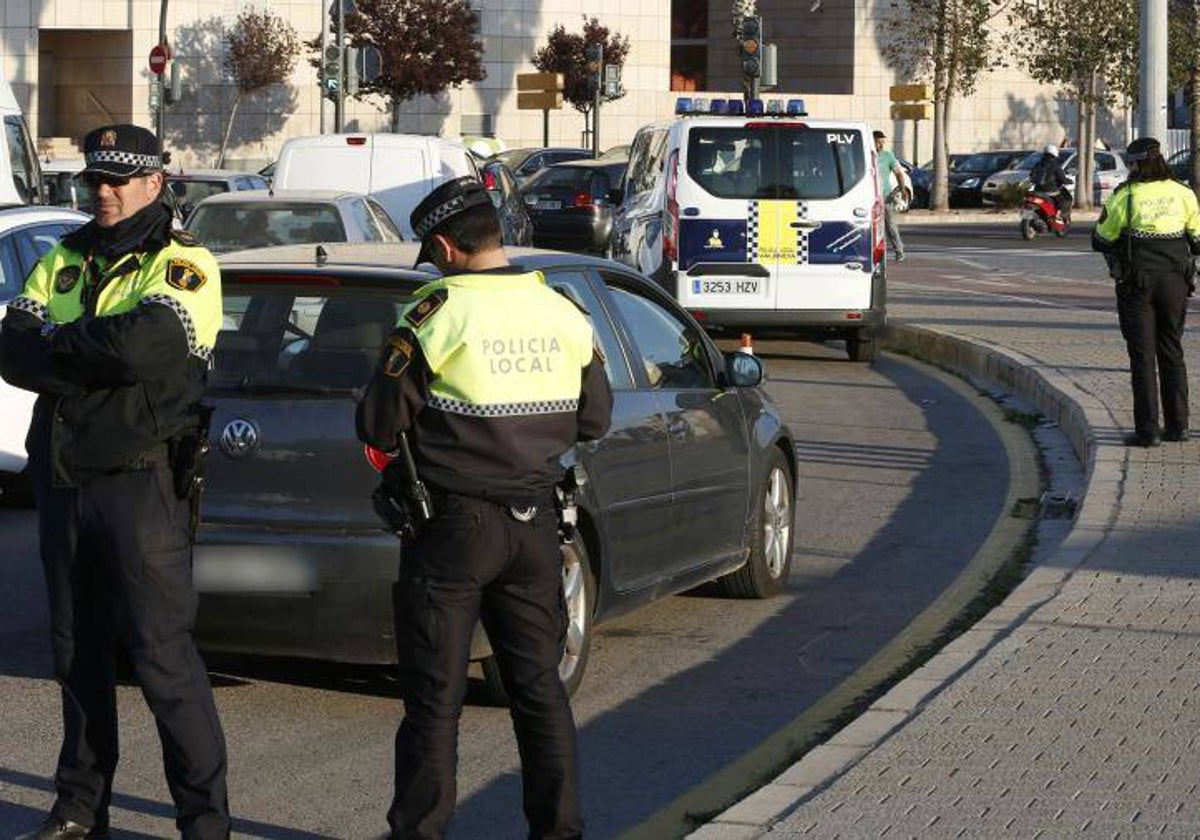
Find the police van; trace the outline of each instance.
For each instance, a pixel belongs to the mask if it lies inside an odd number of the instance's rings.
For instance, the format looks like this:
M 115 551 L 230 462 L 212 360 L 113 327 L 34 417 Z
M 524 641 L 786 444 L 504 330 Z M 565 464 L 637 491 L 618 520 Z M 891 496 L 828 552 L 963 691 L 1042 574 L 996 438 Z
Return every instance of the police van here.
M 885 247 L 882 198 L 871 130 L 861 122 L 808 119 L 802 101 L 680 100 L 675 119 L 646 126 L 635 135 L 614 226 L 612 255 L 666 287 L 702 324 L 716 328 L 776 328 L 802 338 L 845 338 L 849 357 L 856 361 L 872 361 L 876 352 L 876 336 L 885 324 Z

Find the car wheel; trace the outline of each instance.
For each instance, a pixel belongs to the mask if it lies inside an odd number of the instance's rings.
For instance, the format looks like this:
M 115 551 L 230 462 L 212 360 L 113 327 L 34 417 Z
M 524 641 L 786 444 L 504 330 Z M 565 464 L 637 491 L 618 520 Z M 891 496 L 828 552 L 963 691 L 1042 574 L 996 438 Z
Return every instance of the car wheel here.
M 562 545 L 563 566 L 562 570 L 563 592 L 567 615 L 566 637 L 563 656 L 559 665 L 559 675 L 569 698 L 573 696 L 584 678 L 593 634 L 593 617 L 596 599 L 596 582 L 582 537 L 578 535 L 571 542 Z M 487 697 L 499 705 L 507 705 L 509 701 L 503 682 L 497 657 L 493 655 L 481 661 Z
M 876 359 L 878 350 L 877 341 L 874 336 L 865 336 L 860 333 L 854 333 L 846 338 L 846 348 L 849 359 L 854 362 L 865 363 L 871 363 Z
M 752 527 L 750 552 L 746 565 L 720 579 L 726 593 L 732 597 L 761 599 L 779 594 L 783 589 L 790 572 L 793 528 L 795 514 L 791 471 L 783 454 L 776 448 L 772 448 L 766 477 L 758 493 Z

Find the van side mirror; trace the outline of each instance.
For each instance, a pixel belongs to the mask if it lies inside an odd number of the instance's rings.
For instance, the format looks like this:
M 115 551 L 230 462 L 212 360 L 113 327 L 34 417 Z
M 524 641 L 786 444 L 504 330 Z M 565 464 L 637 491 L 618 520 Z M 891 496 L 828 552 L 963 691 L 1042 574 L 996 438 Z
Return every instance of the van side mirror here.
M 764 371 L 762 361 L 757 357 L 748 353 L 735 351 L 724 354 L 726 373 L 729 382 L 736 387 L 755 387 L 763 381 Z

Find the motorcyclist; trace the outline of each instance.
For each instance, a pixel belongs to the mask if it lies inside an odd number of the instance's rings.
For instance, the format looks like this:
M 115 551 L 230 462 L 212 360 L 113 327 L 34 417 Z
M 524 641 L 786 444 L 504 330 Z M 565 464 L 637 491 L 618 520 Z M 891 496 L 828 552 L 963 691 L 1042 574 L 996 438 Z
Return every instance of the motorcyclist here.
M 1060 161 L 1058 148 L 1052 144 L 1047 144 L 1043 150 L 1043 155 L 1033 167 L 1030 174 L 1030 181 L 1036 191 L 1050 196 L 1055 202 L 1059 214 L 1065 223 L 1069 223 L 1073 200 L 1068 187 L 1068 181 Z

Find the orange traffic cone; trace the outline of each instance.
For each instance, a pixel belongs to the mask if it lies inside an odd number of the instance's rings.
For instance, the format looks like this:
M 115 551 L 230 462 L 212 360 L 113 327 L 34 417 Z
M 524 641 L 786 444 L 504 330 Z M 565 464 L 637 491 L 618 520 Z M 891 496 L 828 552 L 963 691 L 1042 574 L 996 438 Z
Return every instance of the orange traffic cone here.
M 740 345 L 738 349 L 740 352 L 754 355 L 754 351 L 753 347 L 751 334 L 747 333 L 742 333 L 741 338 Z

